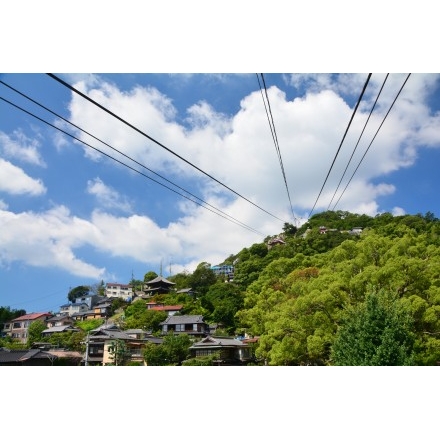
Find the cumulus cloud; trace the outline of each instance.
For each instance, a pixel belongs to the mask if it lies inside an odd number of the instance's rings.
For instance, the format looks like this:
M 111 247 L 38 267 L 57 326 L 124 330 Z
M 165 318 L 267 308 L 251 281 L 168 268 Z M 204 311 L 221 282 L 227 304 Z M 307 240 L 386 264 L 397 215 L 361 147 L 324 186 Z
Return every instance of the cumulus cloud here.
M 87 183 L 87 192 L 90 194 L 95 196 L 98 201 L 104 208 L 108 208 L 131 212 L 132 208 L 129 202 L 114 189 L 104 184 L 104 182 L 98 177 L 93 180 L 89 180 Z
M 46 193 L 46 188 L 40 179 L 34 179 L 29 176 L 20 168 L 5 160 L 0 157 L 0 190 L 10 194 L 17 195 L 25 194 L 37 196 Z
M 45 167 L 46 165 L 39 152 L 40 143 L 36 138 L 30 139 L 20 130 L 15 130 L 10 137 L 5 133 L 0 131 L 0 149 L 5 157 L 16 159 L 28 163 L 40 166 Z
M 268 235 L 279 233 L 285 221 L 291 220 L 287 194 L 261 94 L 258 90 L 242 98 L 239 111 L 231 115 L 223 115 L 208 102 L 198 102 L 188 107 L 186 115 L 178 115 L 171 99 L 155 89 L 138 86 L 128 91 L 123 91 L 96 76 L 83 79 L 76 86 L 135 126 L 236 191 L 234 194 L 157 145 L 74 94 L 69 106 L 71 120 L 124 153 L 158 172 L 166 171 L 168 177 L 202 177 L 204 200 L 256 230 L 258 234 L 187 201 L 179 203 L 180 217 L 161 227 L 147 215 L 134 212 L 126 199 L 98 178 L 88 181 L 87 191 L 101 201 L 101 208 L 123 207 L 128 212 L 121 216 L 95 209 L 90 219 L 79 219 L 62 208 L 38 214 L 32 213 L 13 214 L 3 211 L 2 223 L 8 222 L 8 236 L 3 238 L 3 260 L 22 260 L 34 265 L 55 265 L 73 273 L 100 278 L 105 270 L 77 257 L 78 249 L 86 245 L 106 255 L 132 258 L 141 262 L 160 262 L 164 255 L 171 255 L 180 266 L 193 269 L 200 260 L 215 263 Z M 329 204 L 339 203 L 336 208 L 375 216 L 379 211 L 378 198 L 394 193 L 396 187 L 381 180 L 397 169 L 411 166 L 417 159 L 418 149 L 427 146 L 434 148 L 440 147 L 439 115 L 431 112 L 427 103 L 427 92 L 438 79 L 436 75 L 413 75 L 384 123 L 384 118 L 406 75 L 390 75 L 380 103 L 372 116 L 355 153 L 354 149 L 367 119 L 375 96 L 386 75 L 373 76 L 371 89 L 353 122 L 319 198 L 319 194 L 353 112 L 353 107 L 344 95 L 349 90 L 361 90 L 366 75 L 292 77 L 293 84 L 304 89 L 304 94 L 288 101 L 285 93 L 273 85 L 267 89 L 293 208 L 298 219 L 305 219 L 315 203 L 315 210 L 329 209 Z M 14 166 L 2 160 L 0 167 L 6 170 Z M 99 155 L 87 151 L 88 157 L 98 161 Z M 396 207 L 394 213 L 403 213 L 402 208 Z M 255 203 L 250 204 L 236 193 Z M 31 179 L 28 184 L 39 184 Z M 268 215 L 267 211 L 280 218 Z
M 175 152 L 237 192 L 280 216 L 289 213 L 288 199 L 261 95 L 258 90 L 242 99 L 239 113 L 229 116 L 219 113 L 207 102 L 200 102 L 188 108 L 186 120 L 190 127 L 184 127 L 177 122 L 177 112 L 170 99 L 155 89 L 137 86 L 130 91 L 122 91 L 95 76 L 91 82 L 83 81 L 76 85 L 99 102 Z M 326 209 L 346 168 L 342 189 L 354 176 L 341 200 L 340 208 L 371 206 L 379 192 L 371 190 L 371 180 L 413 164 L 421 141 L 436 148 L 440 145 L 438 126 L 440 115 L 431 115 L 426 102 L 427 92 L 438 79 L 437 75 L 413 75 L 407 83 L 401 96 L 384 122 L 384 118 L 405 78 L 405 74 L 389 76 L 379 101 L 348 168 L 349 159 L 359 138 L 377 93 L 385 78 L 385 74 L 374 74 L 371 79 L 363 105 L 358 111 L 315 209 Z M 289 102 L 284 92 L 275 87 L 269 87 L 268 92 L 287 181 L 295 211 L 305 214 L 313 206 L 354 110 L 344 99 L 345 92 L 361 91 L 367 74 L 308 74 L 291 76 L 290 83 L 305 90 L 304 95 Z M 94 132 L 124 153 L 159 172 L 166 170 L 170 177 L 180 175 L 206 177 L 153 142 L 125 126 L 83 99 L 73 96 L 70 106 L 72 121 L 80 126 L 93 124 Z M 225 188 L 212 181 L 204 186 L 207 193 L 219 192 L 228 193 Z M 352 201 L 354 196 L 358 200 L 355 207 Z M 368 147 L 368 153 L 362 158 Z

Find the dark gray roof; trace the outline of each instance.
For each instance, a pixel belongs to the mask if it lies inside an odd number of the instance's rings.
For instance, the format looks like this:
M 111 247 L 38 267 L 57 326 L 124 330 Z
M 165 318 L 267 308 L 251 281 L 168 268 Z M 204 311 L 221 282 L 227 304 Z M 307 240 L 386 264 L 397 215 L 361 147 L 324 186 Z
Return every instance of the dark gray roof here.
M 247 346 L 242 341 L 235 339 L 231 337 L 219 337 L 209 336 L 194 344 L 189 348 L 194 349 L 199 348 L 220 347 L 240 347 Z
M 58 333 L 63 332 L 68 330 L 73 331 L 79 331 L 79 329 L 73 326 L 69 325 L 66 325 L 62 326 L 54 326 L 49 328 L 42 331 L 42 334 L 54 333 Z
M 172 282 L 161 276 L 159 276 L 154 279 L 145 283 L 148 285 L 162 283 L 168 284 L 170 285 L 174 285 L 176 284 Z
M 201 323 L 205 323 L 203 319 L 204 319 L 202 315 L 171 315 L 173 316 L 169 316 L 166 320 L 161 323 L 161 325 L 166 324 L 184 324 Z
M 17 363 L 25 361 L 31 359 L 55 359 L 58 357 L 42 350 L 39 349 L 21 350 L 11 350 L 3 348 L 0 348 L 0 363 Z

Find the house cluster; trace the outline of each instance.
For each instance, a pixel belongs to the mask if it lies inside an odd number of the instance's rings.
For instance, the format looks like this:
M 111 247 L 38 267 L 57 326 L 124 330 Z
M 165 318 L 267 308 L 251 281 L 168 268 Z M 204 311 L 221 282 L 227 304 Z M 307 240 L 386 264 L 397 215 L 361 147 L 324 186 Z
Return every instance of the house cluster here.
M 73 353 L 70 362 L 79 365 L 114 365 L 115 359 L 114 348 L 120 340 L 129 352 L 129 361 L 145 364 L 142 353 L 147 343 L 162 344 L 164 336 L 171 333 L 175 335 L 187 334 L 195 340 L 194 344 L 190 349 L 191 356 L 197 357 L 218 353 L 217 365 L 243 365 L 251 361 L 251 350 L 246 340 L 214 336 L 215 327 L 205 322 L 203 315 L 181 315 L 183 305 L 165 305 L 147 300 L 156 293 L 166 293 L 173 290 L 174 283 L 161 276 L 146 283 L 143 292 L 134 293 L 129 285 L 111 283 L 107 284 L 105 295 L 85 295 L 68 304 L 61 305 L 59 313 L 30 313 L 14 319 L 4 324 L 2 334 L 10 336 L 13 340 L 27 344 L 29 325 L 36 320 L 44 322 L 47 328 L 41 333 L 46 336 L 67 331 L 79 331 L 74 321 L 104 318 L 106 323 L 96 329 L 89 332 L 85 341 L 86 349 L 84 354 Z M 167 317 L 161 324 L 161 336 L 157 337 L 142 329 L 121 330 L 116 324 L 107 323 L 107 319 L 110 315 L 110 308 L 114 298 L 122 298 L 127 301 L 144 299 L 147 309 L 166 312 Z M 38 343 L 29 350 L 12 350 L 0 349 L 0 365 L 50 365 L 61 356 L 68 357 L 68 352 L 55 353 L 48 344 Z M 192 294 L 191 289 L 184 289 L 185 293 Z

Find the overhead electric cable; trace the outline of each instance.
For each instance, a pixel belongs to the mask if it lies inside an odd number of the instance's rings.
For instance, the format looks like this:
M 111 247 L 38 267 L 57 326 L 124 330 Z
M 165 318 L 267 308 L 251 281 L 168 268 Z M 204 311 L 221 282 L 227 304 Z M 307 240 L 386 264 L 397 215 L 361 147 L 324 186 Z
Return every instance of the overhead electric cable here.
M 296 220 L 292 204 L 287 182 L 285 171 L 282 159 L 281 153 L 277 136 L 273 116 L 271 110 L 267 89 L 263 73 L 260 73 L 264 88 L 265 92 L 266 100 L 264 99 L 263 91 L 261 85 L 258 74 L 256 74 L 263 100 L 264 105 L 270 128 L 274 142 L 275 147 L 278 157 L 284 181 L 291 210 L 293 220 L 296 224 Z M 267 108 L 266 106 L 266 102 L 267 100 Z
M 209 206 L 225 215 L 229 217 L 236 222 L 241 223 L 244 227 L 248 228 L 250 227 L 226 213 L 205 201 L 188 191 L 152 170 L 147 167 L 124 153 L 98 138 L 92 134 L 73 123 L 67 119 L 48 108 L 30 97 L 4 82 L 5 81 L 0 80 L 0 84 L 2 84 L 47 111 L 81 131 L 86 134 L 120 154 L 140 166 L 164 180 L 190 195 L 208 206 Z M 264 235 L 257 231 L 253 230 L 262 235 Z
M 308 216 L 308 218 L 310 218 L 318 201 L 321 194 L 329 176 L 338 155 L 344 141 L 347 133 L 351 125 L 351 123 L 354 117 L 358 107 L 361 101 L 368 84 L 371 76 L 373 74 L 369 73 L 366 81 L 364 85 L 361 93 L 359 97 L 356 105 L 342 139 L 338 149 L 329 170 L 320 191 L 316 200 Z
M 198 202 L 175 190 L 143 173 L 138 170 L 93 146 L 69 133 L 34 114 L 23 108 L 0 96 L 0 100 L 1 100 L 24 112 L 25 113 L 61 132 L 107 157 L 113 160 L 139 174 L 149 179 L 158 184 L 196 204 L 209 211 L 225 219 L 241 226 L 249 230 L 262 236 L 266 236 L 264 234 L 248 226 L 241 222 L 231 220 L 231 216 L 226 217 L 226 216 L 219 213 L 210 209 Z M 208 205 L 205 201 L 204 203 Z
M 389 114 L 396 101 L 405 85 L 409 78 L 411 74 L 412 73 L 409 73 L 406 78 L 404 82 L 396 96 L 376 132 L 368 147 L 364 153 L 362 157 L 352 175 L 346 185 L 339 198 L 335 204 L 333 208 L 334 210 L 337 205 L 342 197 L 351 181 L 361 164 L 377 135 L 382 126 Z
M 214 181 L 264 212 L 282 222 L 286 222 L 283 220 L 266 210 L 237 192 L 208 173 L 204 171 L 186 159 L 176 153 L 161 143 L 128 122 L 91 98 L 78 90 L 52 73 L 48 73 L 46 74 L 63 85 L 109 114 L 142 135 L 147 138 L 186 163 Z
M 389 73 L 388 72 L 384 80 L 377 96 L 373 105 L 371 109 L 368 117 L 365 123 L 361 133 L 355 146 L 341 178 L 329 204 L 327 210 L 330 210 L 330 206 L 338 190 L 341 183 L 350 164 L 356 150 L 361 139 L 372 114 L 386 82 L 389 75 Z

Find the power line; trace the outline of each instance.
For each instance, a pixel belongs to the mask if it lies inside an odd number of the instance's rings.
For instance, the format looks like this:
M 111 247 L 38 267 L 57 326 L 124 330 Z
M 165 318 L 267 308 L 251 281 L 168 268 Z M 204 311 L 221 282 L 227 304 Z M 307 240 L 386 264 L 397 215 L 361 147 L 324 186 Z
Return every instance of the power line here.
M 52 73 L 47 73 L 47 75 L 59 82 L 61 84 L 90 102 L 131 128 L 143 136 L 147 138 L 161 147 L 208 177 L 246 201 L 250 203 L 259 209 L 280 221 L 286 222 L 258 205 L 240 194 L 211 175 L 176 153 L 161 143 L 128 122 L 91 98 L 78 90 Z
M 372 114 L 379 98 L 390 73 L 387 73 L 387 74 L 383 82 L 375 101 L 371 109 L 368 117 L 365 123 L 361 133 L 351 155 L 346 167 L 340 180 L 335 191 L 329 204 L 327 210 L 329 210 L 334 198 L 349 166 L 356 150 L 361 139 Z
M 1 100 L 7 103 L 40 121 L 56 129 L 70 137 L 80 142 L 107 157 L 141 175 L 164 187 L 173 192 L 183 197 L 217 215 L 225 219 L 241 226 L 249 230 L 262 236 L 264 236 L 264 234 L 254 229 L 235 219 L 227 214 L 216 208 L 219 212 L 214 211 L 210 209 L 198 202 L 186 196 L 156 180 L 134 168 L 110 155 L 78 138 L 62 129 L 48 122 L 23 108 L 0 96 L 0 100 Z M 205 202 L 202 199 L 202 202 L 209 206 L 212 206 Z
M 278 157 L 284 181 L 287 193 L 292 215 L 294 222 L 296 223 L 295 217 L 293 209 L 290 195 L 287 182 L 283 163 L 280 149 L 276 132 L 275 125 L 271 109 L 265 81 L 263 73 L 260 73 L 264 88 L 266 99 L 265 101 L 264 97 L 263 92 L 258 75 L 256 73 L 258 82 L 262 96 L 264 105 L 270 128 L 275 147 Z M 267 108 L 266 105 L 266 100 L 267 102 Z
M 19 91 L 13 87 L 0 80 L 0 83 L 29 100 L 30 101 L 64 121 L 103 144 L 140 166 L 145 169 L 188 194 L 196 199 L 227 216 L 235 222 L 239 223 L 245 227 L 261 235 L 265 235 L 246 225 L 245 224 L 207 202 L 164 177 L 124 153 L 98 138 L 92 134 L 73 123 L 67 119 L 60 115 L 38 102 L 27 95 Z M 158 182 L 153 179 L 153 181 Z M 102 151 L 96 150 L 100 152 Z M 89 146 L 88 144 L 85 145 Z
M 338 149 L 329 170 L 320 191 L 316 200 L 308 216 L 308 218 L 310 218 L 315 207 L 317 203 L 325 185 L 332 169 L 338 155 L 343 143 L 352 121 L 366 89 L 372 74 L 370 73 L 369 73 L 366 81 L 363 87 L 362 91 L 360 95 L 345 132 Z
M 409 78 L 411 74 L 412 73 L 409 73 L 406 78 L 404 82 L 396 96 L 376 132 L 368 147 L 364 153 L 362 157 L 352 175 L 346 185 L 338 200 L 337 201 L 334 206 L 333 209 L 336 207 L 346 190 L 351 181 L 358 169 L 370 148 L 378 133 L 389 114 L 395 103 L 400 94 Z

